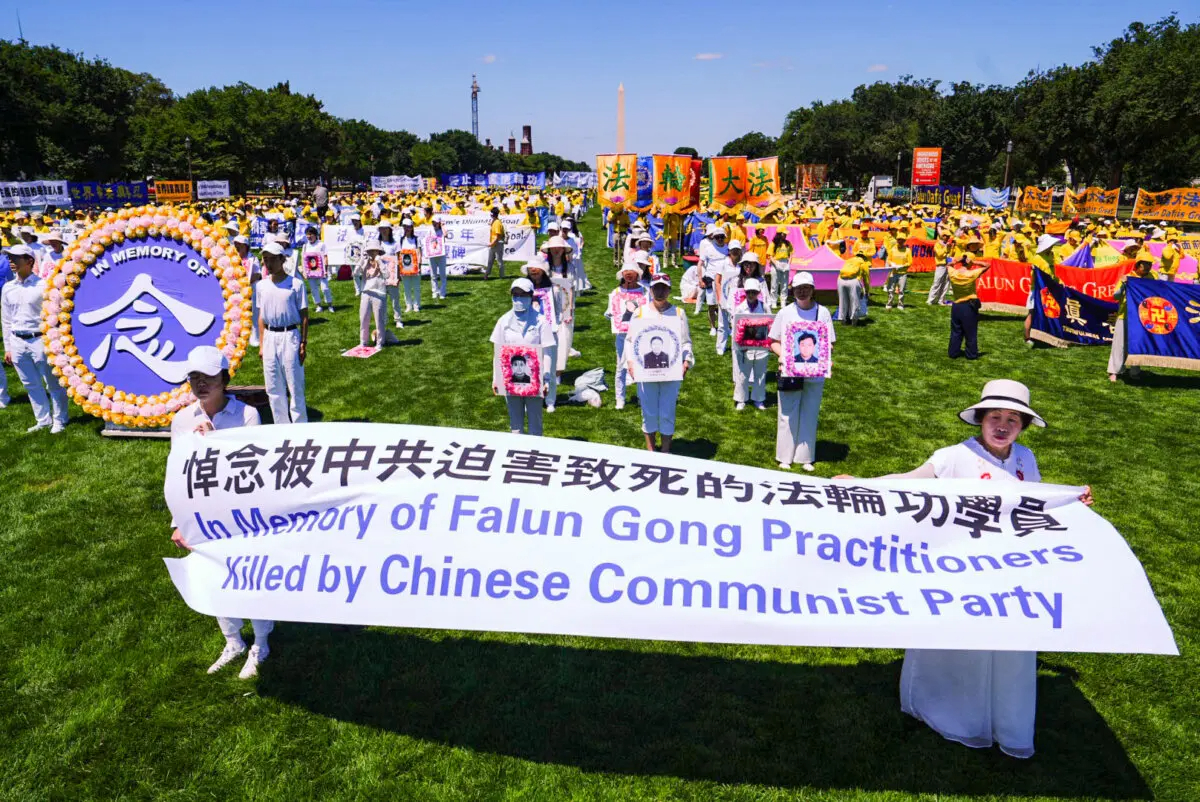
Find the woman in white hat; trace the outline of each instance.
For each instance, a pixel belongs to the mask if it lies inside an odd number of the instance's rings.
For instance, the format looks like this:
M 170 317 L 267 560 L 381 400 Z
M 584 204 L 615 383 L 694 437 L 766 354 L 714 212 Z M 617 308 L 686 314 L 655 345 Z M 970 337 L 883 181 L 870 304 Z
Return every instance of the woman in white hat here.
M 611 320 L 614 315 L 613 306 L 618 293 L 640 293 L 641 301 L 627 301 L 629 308 L 616 310 L 628 322 L 649 297 L 648 286 L 641 282 L 642 269 L 636 264 L 627 263 L 616 274 L 619 286 L 611 291 L 606 306 L 605 316 Z M 625 407 L 629 375 L 624 353 L 626 332 L 615 332 L 616 365 L 615 374 L 615 409 L 620 410 Z
M 405 311 L 410 312 L 420 312 L 421 280 L 419 269 L 422 259 L 422 246 L 416 235 L 413 220 L 407 216 L 401 219 L 401 234 L 397 244 L 399 251 L 416 251 L 415 259 L 419 271 L 410 275 L 401 274 L 401 281 L 405 302 Z
M 378 241 L 383 250 L 383 256 L 393 256 L 397 254 L 399 249 L 398 242 L 394 239 L 393 227 L 389 219 L 385 218 L 377 223 Z M 395 278 L 396 284 L 391 283 L 391 276 L 387 280 L 387 294 L 392 310 L 393 322 L 397 328 L 403 328 L 402 314 L 400 306 L 400 287 L 398 271 Z
M 905 654 L 901 677 L 901 710 L 926 723 L 945 738 L 978 749 L 998 744 L 1004 753 L 1021 759 L 1033 756 L 1037 669 L 1035 652 L 910 649 Z M 1030 407 L 1030 392 L 1024 384 L 1010 380 L 993 380 L 984 385 L 980 402 L 958 413 L 965 424 L 979 427 L 979 433 L 958 444 L 937 450 L 923 465 L 906 473 L 885 476 L 880 479 L 968 478 L 1012 482 L 1040 482 L 1041 477 L 1035 457 L 1028 448 L 1015 442 L 1020 434 L 1031 425 L 1046 427 L 1045 421 Z M 1079 499 L 1088 506 L 1094 501 L 1088 487 Z
M 522 266 L 521 274 L 529 280 L 533 290 L 550 290 L 549 297 L 553 307 L 554 320 L 562 322 L 563 316 L 563 300 L 561 291 L 551 277 L 548 264 L 542 259 L 536 258 Z M 557 375 L 558 353 L 558 341 L 557 328 L 547 324 L 552 336 L 552 342 L 544 351 L 544 359 L 548 388 L 546 395 L 546 411 L 551 413 L 555 412 L 558 381 Z M 539 300 L 536 296 L 531 303 L 538 314 L 543 314 Z
M 757 409 L 761 410 L 765 409 L 766 388 L 766 375 L 770 349 L 757 347 L 742 348 L 734 341 L 733 346 L 733 379 L 735 408 L 739 411 L 744 410 L 747 400 L 752 401 Z M 764 300 L 763 283 L 759 278 L 752 277 L 745 280 L 742 286 L 747 296 L 733 310 L 734 319 L 743 314 L 769 314 L 769 297 Z M 747 259 L 755 254 L 747 254 Z
M 587 280 L 586 270 L 583 260 L 583 250 L 584 240 L 572 217 L 567 216 L 562 219 L 561 228 L 561 234 L 566 241 L 571 250 L 571 267 L 575 283 L 574 289 L 577 293 L 592 289 L 592 284 Z
M 55 229 L 38 236 L 38 240 L 44 247 L 39 256 L 38 264 L 35 268 L 35 272 L 42 278 L 48 278 L 52 272 L 56 264 L 63 258 L 65 241 L 60 230 Z
M 489 340 L 497 346 L 522 344 L 541 346 L 544 362 L 549 363 L 550 359 L 544 355 L 554 347 L 555 339 L 551 328 L 534 308 L 533 299 L 534 286 L 528 278 L 520 278 L 513 281 L 510 286 L 512 308 L 498 319 Z M 524 433 L 541 436 L 543 432 L 543 401 L 540 396 L 524 397 L 506 395 L 506 401 L 511 432 L 515 434 Z M 554 375 L 552 366 L 548 371 L 543 367 L 541 380 L 545 391 L 547 377 Z M 499 394 L 498 377 L 493 377 L 493 394 Z
M 740 273 L 740 264 L 743 258 L 743 243 L 735 239 L 728 243 L 728 258 L 724 260 L 715 278 L 714 285 L 718 308 L 717 337 L 715 346 L 717 355 L 723 355 L 728 347 L 731 331 L 731 317 L 733 306 L 733 293 L 737 286 L 737 279 Z
M 226 393 L 230 378 L 228 358 L 214 346 L 199 346 L 190 351 L 187 362 L 187 380 L 197 400 L 174 415 L 171 424 L 171 439 L 190 433 L 203 435 L 210 431 L 247 426 L 258 426 L 261 422 L 258 411 Z M 215 673 L 248 651 L 241 632 L 245 621 L 239 618 L 217 617 L 218 625 L 227 642 L 217 660 L 208 669 L 209 674 Z M 239 678 L 248 680 L 257 674 L 259 664 L 269 656 L 268 637 L 275 624 L 268 620 L 251 620 L 255 640 Z M 175 528 L 170 540 L 182 549 L 192 550 L 179 528 Z
M 697 248 L 696 252 L 701 279 L 703 300 L 708 309 L 710 328 L 710 336 L 716 336 L 717 332 L 718 304 L 717 279 L 729 262 L 729 251 L 726 245 L 726 236 L 724 228 L 711 224 L 706 229 L 706 235 Z
M 563 237 L 557 236 L 549 239 L 540 247 L 544 255 L 561 312 L 557 320 L 556 336 L 557 344 L 556 382 L 561 380 L 561 374 L 565 369 L 568 358 L 576 353 L 572 351 L 574 330 L 575 292 L 576 281 L 573 272 L 573 263 L 570 246 Z
M 333 312 L 333 299 L 328 276 L 329 269 L 327 249 L 325 243 L 319 240 L 319 228 L 315 225 L 310 225 L 305 232 L 305 239 L 299 258 L 299 262 L 313 300 L 315 313 L 323 311 L 321 305 L 324 300 L 328 312 Z M 315 257 L 317 266 L 310 272 L 306 258 L 311 255 Z
M 387 287 L 378 257 L 383 254 L 383 248 L 379 242 L 373 241 L 367 244 L 362 255 L 354 268 L 354 272 L 361 288 L 360 301 L 360 346 L 366 347 L 372 343 L 382 348 L 387 342 L 387 332 L 385 322 L 385 314 L 387 302 Z M 370 330 L 372 321 L 374 321 L 375 332 L 373 341 Z
M 638 393 L 641 404 L 642 420 L 647 450 L 653 451 L 658 450 L 656 439 L 661 434 L 661 451 L 669 454 L 675 430 L 676 407 L 682 380 L 657 382 L 638 382 Z M 651 301 L 638 309 L 634 319 L 676 317 L 680 318 L 682 334 L 681 339 L 681 354 L 684 378 L 695 360 L 686 314 L 670 303 L 671 278 L 666 274 L 659 274 L 652 279 L 650 287 Z M 631 354 L 627 354 L 626 364 L 632 378 L 637 379 L 637 370 Z
M 800 462 L 804 471 L 812 472 L 814 468 L 817 428 L 825 378 L 800 378 L 780 376 L 778 380 L 778 400 L 776 458 L 781 469 L 789 470 L 794 462 Z M 796 274 L 791 281 L 792 302 L 783 307 L 776 315 L 768 336 L 772 352 L 781 357 L 781 343 L 791 322 L 800 320 L 825 322 L 828 327 L 831 345 L 837 340 L 828 308 L 815 303 L 814 279 L 811 273 L 803 271 Z
M 433 214 L 431 222 L 431 230 L 424 238 L 422 248 L 430 263 L 432 296 L 435 300 L 446 298 L 447 280 L 447 265 L 446 244 L 441 214 Z

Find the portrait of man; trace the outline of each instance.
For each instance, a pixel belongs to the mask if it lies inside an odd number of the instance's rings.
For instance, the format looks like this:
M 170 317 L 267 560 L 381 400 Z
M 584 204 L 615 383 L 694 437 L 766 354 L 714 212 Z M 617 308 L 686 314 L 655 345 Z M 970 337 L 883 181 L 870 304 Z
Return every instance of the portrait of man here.
M 804 331 L 798 334 L 794 351 L 794 362 L 798 364 L 803 363 L 817 363 L 818 359 L 816 355 L 817 340 L 814 332 Z
M 643 358 L 643 366 L 647 369 L 664 369 L 670 367 L 670 358 L 668 354 L 663 351 L 663 337 L 655 335 L 650 340 L 650 350 Z
M 526 357 L 517 353 L 511 359 L 512 377 L 511 381 L 513 385 L 520 384 L 530 384 L 531 378 Z
M 770 326 L 747 326 L 745 329 L 745 338 L 748 340 L 762 341 L 768 338 Z

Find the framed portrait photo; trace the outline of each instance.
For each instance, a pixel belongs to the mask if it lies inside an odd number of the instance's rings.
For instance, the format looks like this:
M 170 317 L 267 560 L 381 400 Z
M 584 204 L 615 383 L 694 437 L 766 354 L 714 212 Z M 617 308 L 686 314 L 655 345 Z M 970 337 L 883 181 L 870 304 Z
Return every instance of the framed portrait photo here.
M 821 321 L 796 320 L 788 324 L 781 343 L 780 376 L 795 378 L 828 378 L 831 374 L 831 339 L 829 325 Z
M 635 381 L 649 383 L 681 380 L 683 376 L 682 318 L 677 317 L 639 318 L 630 321 L 626 337 L 624 353 L 627 361 L 632 368 Z
M 553 294 L 553 287 L 547 287 L 543 288 L 535 288 L 532 302 L 540 317 L 553 327 L 558 325 L 557 315 L 555 309 Z
M 411 276 L 420 274 L 420 255 L 418 251 L 414 249 L 405 249 L 398 252 L 398 257 L 399 271 L 401 276 Z
M 399 286 L 399 273 L 398 260 L 396 255 L 382 255 L 377 258 L 386 286 Z
M 495 347 L 494 366 L 494 383 L 500 395 L 506 396 L 529 397 L 541 396 L 543 387 L 542 375 L 542 350 L 537 345 L 504 345 Z
M 303 267 L 306 278 L 313 279 L 320 279 L 326 277 L 326 265 L 324 256 L 319 253 L 305 253 L 303 256 Z
M 644 289 L 640 288 L 635 290 L 618 289 L 613 296 L 610 306 L 611 328 L 613 333 L 627 333 L 630 323 L 640 307 L 647 302 L 647 294 Z
M 770 341 L 768 335 L 774 319 L 772 315 L 755 313 L 740 313 L 733 316 L 734 343 L 737 347 L 745 349 L 754 348 L 770 348 Z

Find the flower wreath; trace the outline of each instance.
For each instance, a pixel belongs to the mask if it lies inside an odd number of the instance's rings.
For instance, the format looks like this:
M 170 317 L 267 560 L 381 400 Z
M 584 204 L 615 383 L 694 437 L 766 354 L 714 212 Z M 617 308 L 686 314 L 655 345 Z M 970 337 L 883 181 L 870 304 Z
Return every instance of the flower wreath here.
M 43 341 L 55 376 L 83 411 L 117 425 L 138 428 L 160 428 L 169 425 L 175 412 L 196 400 L 188 384 L 151 396 L 129 394 L 98 380 L 79 355 L 72 331 L 73 298 L 89 267 L 113 245 L 149 237 L 165 237 L 189 245 L 203 256 L 220 282 L 224 299 L 224 327 L 215 344 L 229 360 L 231 377 L 238 369 L 249 340 L 252 317 L 249 277 L 226 232 L 199 217 L 170 207 L 142 206 L 105 214 L 77 237 L 49 275 L 42 310 Z
M 766 327 L 770 327 L 774 320 L 773 316 L 764 314 L 739 315 L 736 322 L 735 339 L 735 344 L 743 348 L 769 348 L 771 343 L 770 338 L 754 339 L 747 336 L 747 329 Z
M 542 378 L 541 353 L 539 348 L 527 345 L 503 345 L 500 350 L 500 359 L 502 375 L 506 394 L 517 397 L 533 397 L 542 395 Z M 511 364 L 512 358 L 517 355 L 524 357 L 530 370 L 530 380 L 526 385 L 513 385 L 513 372 Z

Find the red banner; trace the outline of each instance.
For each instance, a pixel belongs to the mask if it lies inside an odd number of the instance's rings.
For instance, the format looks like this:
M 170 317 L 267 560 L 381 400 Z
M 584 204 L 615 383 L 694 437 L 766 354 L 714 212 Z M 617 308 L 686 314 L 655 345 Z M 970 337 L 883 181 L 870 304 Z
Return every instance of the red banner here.
M 914 148 L 913 153 L 912 186 L 920 186 L 939 185 L 941 181 L 941 172 L 942 148 Z
M 1032 284 L 1032 264 L 994 258 L 989 260 L 991 266 L 977 281 L 977 292 L 983 310 L 1025 314 L 1027 301 Z
M 909 269 L 909 273 L 923 273 L 934 272 L 936 268 L 935 245 L 934 241 L 915 238 L 907 239 L 912 257 L 912 263 Z
M 1086 268 L 1058 265 L 1055 268 L 1056 277 L 1063 285 L 1092 297 L 1111 302 L 1115 301 L 1113 294 L 1121 278 L 1133 270 L 1134 263 L 1131 259 L 1105 268 Z

